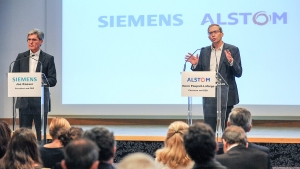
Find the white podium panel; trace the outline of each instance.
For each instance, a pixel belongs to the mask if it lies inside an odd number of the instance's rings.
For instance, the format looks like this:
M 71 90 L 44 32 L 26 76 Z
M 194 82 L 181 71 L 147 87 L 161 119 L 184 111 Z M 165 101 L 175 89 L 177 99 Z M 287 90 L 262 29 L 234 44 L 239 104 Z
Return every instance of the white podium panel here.
M 41 97 L 42 90 L 41 83 L 42 85 L 41 78 L 41 73 L 28 73 L 22 72 L 24 73 L 8 73 L 8 97 Z
M 181 96 L 184 97 L 215 97 L 216 87 L 216 72 L 206 71 L 199 71 L 195 72 L 182 72 L 182 77 L 181 92 Z

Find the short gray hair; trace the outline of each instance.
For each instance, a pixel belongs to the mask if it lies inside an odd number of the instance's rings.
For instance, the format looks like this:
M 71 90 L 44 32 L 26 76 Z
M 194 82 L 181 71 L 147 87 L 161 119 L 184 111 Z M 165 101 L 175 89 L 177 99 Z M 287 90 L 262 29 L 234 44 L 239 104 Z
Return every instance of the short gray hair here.
M 226 128 L 222 136 L 222 140 L 223 138 L 226 142 L 226 143 L 230 145 L 238 143 L 239 144 L 247 146 L 246 145 L 247 141 L 247 137 L 245 132 L 241 127 L 235 126 L 230 126 Z
M 243 128 L 245 132 L 248 132 L 252 123 L 252 119 L 250 111 L 244 108 L 234 108 L 229 115 L 228 121 L 229 121 L 231 126 L 232 125 L 238 126 Z
M 28 32 L 27 38 L 29 35 L 36 34 L 38 36 L 39 40 L 43 40 L 44 38 L 44 33 L 40 30 L 35 28 L 33 29 Z

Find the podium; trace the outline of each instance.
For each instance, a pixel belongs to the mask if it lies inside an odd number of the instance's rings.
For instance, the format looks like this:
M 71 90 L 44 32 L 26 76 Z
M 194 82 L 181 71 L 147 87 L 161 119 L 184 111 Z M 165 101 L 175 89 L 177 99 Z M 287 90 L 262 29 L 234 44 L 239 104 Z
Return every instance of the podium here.
M 217 138 L 222 137 L 222 132 L 225 127 L 225 118 L 227 106 L 229 87 L 227 83 L 222 76 L 218 73 L 210 71 L 197 71 L 193 72 L 182 72 L 182 85 L 181 87 L 182 97 L 188 97 L 188 124 L 191 125 L 192 123 L 192 97 L 203 97 L 203 108 L 204 114 L 211 112 L 216 112 L 217 124 L 215 133 Z
M 8 77 L 8 97 L 12 97 L 13 106 L 12 108 L 13 112 L 12 110 L 13 132 L 15 129 L 16 113 L 16 109 L 21 107 L 19 107 L 22 101 L 27 98 L 40 97 L 41 103 L 41 134 L 43 134 L 44 143 L 46 143 L 46 132 L 47 122 L 44 115 L 44 110 L 45 102 L 49 102 L 49 99 L 47 99 L 49 96 L 49 88 L 48 90 L 49 85 L 48 81 L 46 77 L 43 73 L 39 72 L 30 73 L 28 72 L 11 72 L 11 70 L 9 70 Z M 43 123 L 45 122 L 46 124 Z

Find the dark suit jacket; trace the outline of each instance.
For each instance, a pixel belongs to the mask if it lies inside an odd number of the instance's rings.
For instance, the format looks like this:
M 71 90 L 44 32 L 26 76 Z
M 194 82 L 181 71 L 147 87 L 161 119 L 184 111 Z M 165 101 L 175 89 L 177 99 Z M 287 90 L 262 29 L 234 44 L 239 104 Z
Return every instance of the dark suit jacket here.
M 264 152 L 254 149 L 250 148 L 246 148 L 246 147 L 242 145 L 238 145 L 238 146 L 231 148 L 227 153 L 219 155 L 216 156 L 216 160 L 220 162 L 223 165 L 231 169 L 242 169 L 240 168 L 247 169 L 269 169 L 268 162 L 268 154 Z
M 212 160 L 207 162 L 203 164 L 201 164 L 195 163 L 195 164 L 192 169 L 226 169 L 228 168 L 222 165 L 217 161 L 216 160 Z
M 239 99 L 237 86 L 236 84 L 235 77 L 241 77 L 242 73 L 242 68 L 240 54 L 239 49 L 235 46 L 228 44 L 224 43 L 219 63 L 219 67 L 218 71 L 224 79 L 228 84 L 229 86 L 228 99 L 227 106 L 231 106 L 235 105 L 239 103 Z M 193 71 L 210 71 L 211 48 L 211 46 L 207 46 L 201 50 L 199 58 L 199 62 L 195 68 L 193 69 L 193 66 L 192 69 Z M 228 61 L 224 52 L 224 50 L 228 50 L 227 49 L 230 51 L 234 60 L 233 62 L 233 66 L 230 66 L 230 64 Z M 205 104 L 206 100 L 205 101 L 206 98 L 203 99 L 203 104 Z
M 248 141 L 248 148 L 251 148 L 262 151 L 268 154 L 268 161 L 270 169 L 272 169 L 271 161 L 270 159 L 269 148 L 262 146 L 252 143 L 249 143 Z M 218 145 L 219 148 L 217 154 L 224 154 L 223 145 L 223 143 L 221 142 L 219 142 Z
M 46 53 L 41 50 L 40 53 L 39 57 L 39 61 L 37 65 L 36 72 L 40 72 L 40 63 L 42 63 L 42 73 L 44 73 L 47 78 L 48 81 L 50 86 L 48 86 L 44 87 L 44 112 L 48 112 L 51 110 L 50 107 L 50 96 L 49 87 L 51 87 L 55 86 L 57 82 L 56 77 L 56 70 L 54 61 L 54 57 Z M 28 51 L 18 54 L 18 55 L 14 64 L 13 68 L 13 72 L 29 72 L 29 58 L 30 52 L 28 49 Z M 23 97 L 22 98 L 18 98 L 16 104 L 16 108 L 25 108 L 30 104 L 36 107 L 40 107 L 41 103 L 40 102 L 41 97 L 30 97 L 32 98 L 26 97 L 27 98 Z

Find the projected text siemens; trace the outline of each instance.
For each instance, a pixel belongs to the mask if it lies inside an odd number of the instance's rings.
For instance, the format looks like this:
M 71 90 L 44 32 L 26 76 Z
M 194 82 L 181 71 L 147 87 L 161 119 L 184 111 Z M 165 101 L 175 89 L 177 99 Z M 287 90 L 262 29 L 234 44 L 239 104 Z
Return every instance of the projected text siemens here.
M 161 14 L 159 15 L 140 15 L 136 16 L 132 15 L 128 15 L 108 16 L 100 16 L 97 20 L 101 23 L 98 25 L 100 28 L 111 27 L 133 27 L 154 26 L 179 26 L 183 25 L 182 14 L 178 14 L 170 15 L 172 14 L 165 15 Z

